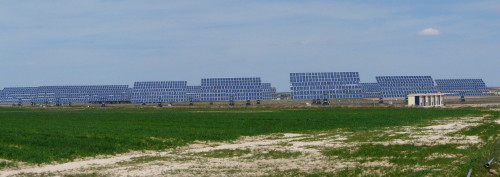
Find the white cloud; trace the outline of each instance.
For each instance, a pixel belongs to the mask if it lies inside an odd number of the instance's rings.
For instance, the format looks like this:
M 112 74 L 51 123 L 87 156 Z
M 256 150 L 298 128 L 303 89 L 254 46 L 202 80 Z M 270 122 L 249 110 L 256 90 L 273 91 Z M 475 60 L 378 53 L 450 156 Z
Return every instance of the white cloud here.
M 422 30 L 418 33 L 421 35 L 427 36 L 428 35 L 439 35 L 442 33 L 438 30 L 433 28 L 427 28 Z

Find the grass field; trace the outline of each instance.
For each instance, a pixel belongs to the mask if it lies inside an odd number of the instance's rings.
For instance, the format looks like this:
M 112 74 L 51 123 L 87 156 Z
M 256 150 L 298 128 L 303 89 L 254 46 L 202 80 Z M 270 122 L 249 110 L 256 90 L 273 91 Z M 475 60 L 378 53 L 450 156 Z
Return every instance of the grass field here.
M 37 164 L 56 161 L 63 162 L 78 158 L 98 155 L 123 153 L 132 150 L 159 150 L 186 145 L 196 140 L 205 141 L 205 140 L 218 141 L 235 140 L 241 136 L 248 136 L 277 133 L 309 133 L 340 130 L 355 134 L 344 142 L 364 142 L 386 140 L 395 138 L 376 133 L 380 130 L 386 130 L 395 127 L 414 126 L 418 127 L 425 126 L 430 122 L 446 118 L 491 115 L 488 119 L 497 120 L 500 116 L 499 111 L 487 111 L 483 109 L 425 109 L 403 108 L 336 108 L 314 109 L 166 109 L 34 109 L 0 108 L 0 159 L 6 159 L 13 162 L 24 162 Z M 394 145 L 364 144 L 354 148 L 325 148 L 321 150 L 324 156 L 340 159 L 354 159 L 392 157 L 390 163 L 403 166 L 412 165 L 428 166 L 449 164 L 453 162 L 461 166 L 460 171 L 453 170 L 453 173 L 462 174 L 470 167 L 480 166 L 486 153 L 492 153 L 498 144 L 493 143 L 492 138 L 496 140 L 500 131 L 500 125 L 490 121 L 479 126 L 464 130 L 458 133 L 477 136 L 484 140 L 483 144 L 466 149 L 460 148 L 459 144 L 449 144 L 432 146 L 426 145 Z M 249 156 L 254 158 L 267 159 L 282 156 L 292 158 L 303 155 L 301 153 L 293 152 L 272 151 Z M 224 150 L 197 154 L 205 157 L 241 155 L 253 152 L 246 149 L 235 152 L 225 152 Z M 458 163 L 455 159 L 444 157 L 428 160 L 424 158 L 430 154 L 443 152 L 461 157 Z M 345 169 L 337 174 L 356 175 L 362 174 L 363 169 Z M 441 175 L 451 173 L 451 171 L 418 171 L 423 175 Z M 276 171 L 277 175 L 306 175 L 299 171 Z M 0 169 L 12 167 L 13 163 L 1 162 Z M 401 170 L 401 176 L 407 173 Z

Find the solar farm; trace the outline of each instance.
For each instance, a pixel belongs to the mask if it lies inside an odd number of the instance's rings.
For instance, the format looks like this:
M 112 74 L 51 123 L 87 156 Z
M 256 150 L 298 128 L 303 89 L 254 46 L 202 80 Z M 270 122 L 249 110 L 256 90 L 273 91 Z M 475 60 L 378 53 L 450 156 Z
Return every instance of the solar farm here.
M 0 176 L 465 176 L 469 173 L 473 176 L 491 176 L 491 170 L 500 171 L 500 120 L 500 96 L 491 94 L 482 79 L 434 79 L 430 76 L 377 76 L 374 83 L 361 83 L 359 72 L 315 72 L 311 73 L 290 73 L 290 97 L 280 97 L 271 83 L 262 81 L 261 77 L 227 78 L 202 78 L 199 83 L 192 84 L 185 81 L 137 81 L 132 86 L 119 85 L 7 87 L 0 91 Z M 445 106 L 407 106 L 409 94 L 439 94 L 445 95 Z
M 188 85 L 187 81 L 159 81 L 135 82 L 132 88 L 126 85 L 63 86 L 15 87 L 7 87 L 0 91 L 0 103 L 17 103 L 21 105 L 25 103 L 37 104 L 84 103 L 156 103 L 169 102 L 167 103 L 197 102 L 202 101 L 211 103 L 225 101 L 259 101 L 276 99 L 276 90 L 271 83 L 263 83 L 260 77 L 250 77 L 246 78 L 207 78 L 201 79 L 201 83 L 196 85 Z M 290 73 L 290 91 L 292 100 L 342 99 L 381 98 L 405 98 L 410 94 L 443 93 L 447 96 L 486 96 L 491 95 L 482 79 L 439 79 L 435 80 L 430 76 L 376 76 L 376 83 L 360 83 L 360 77 L 358 72 L 316 72 L 314 73 Z

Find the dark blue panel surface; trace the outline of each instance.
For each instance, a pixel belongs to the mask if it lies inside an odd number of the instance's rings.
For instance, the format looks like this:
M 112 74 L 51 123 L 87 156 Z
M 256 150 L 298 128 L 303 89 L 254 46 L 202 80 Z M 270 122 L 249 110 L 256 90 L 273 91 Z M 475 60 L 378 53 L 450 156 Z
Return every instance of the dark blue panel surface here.
M 489 91 L 488 91 L 487 87 L 482 79 L 437 79 L 436 82 L 437 86 L 440 91 L 441 92 L 448 96 L 474 96 L 489 95 Z
M 186 95 L 187 91 L 187 81 L 151 81 L 149 82 L 135 82 L 134 85 L 131 101 L 135 103 L 140 103 L 161 102 L 184 102 L 188 100 Z
M 437 89 L 434 85 L 434 82 L 431 76 L 377 76 L 376 79 L 380 87 L 381 91 L 381 97 L 385 98 L 392 97 L 407 97 L 408 94 L 425 93 L 437 93 Z
M 290 73 L 290 86 L 292 97 L 292 99 L 319 99 L 350 98 L 361 98 L 362 96 L 361 89 L 359 85 L 359 76 L 358 72 L 317 72 L 315 73 Z

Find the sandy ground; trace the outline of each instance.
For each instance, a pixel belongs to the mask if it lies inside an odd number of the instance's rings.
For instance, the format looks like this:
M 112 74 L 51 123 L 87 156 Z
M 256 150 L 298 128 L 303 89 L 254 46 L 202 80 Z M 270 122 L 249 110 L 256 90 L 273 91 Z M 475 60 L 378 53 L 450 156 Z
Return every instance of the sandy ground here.
M 447 108 L 459 108 L 476 107 L 478 108 L 483 107 L 500 107 L 500 103 L 480 103 L 482 104 L 474 103 L 464 103 L 462 104 L 448 104 L 444 107 Z
M 143 152 L 134 152 L 113 156 L 105 156 L 75 160 L 67 163 L 36 166 L 21 165 L 20 167 L 0 171 L 0 176 L 14 176 L 29 173 L 54 175 L 75 174 L 86 174 L 93 173 L 116 176 L 255 176 L 272 174 L 279 171 L 295 169 L 305 172 L 311 172 L 317 170 L 324 172 L 331 172 L 354 166 L 373 167 L 390 167 L 395 165 L 386 160 L 365 162 L 361 163 L 356 159 L 348 161 L 325 156 L 320 152 L 329 147 L 336 148 L 355 147 L 364 144 L 382 144 L 386 145 L 395 144 L 433 145 L 440 144 L 463 144 L 464 148 L 482 143 L 480 139 L 476 136 L 457 135 L 453 133 L 472 126 L 478 126 L 485 117 L 464 117 L 446 119 L 432 122 L 432 125 L 424 126 L 410 126 L 386 128 L 373 133 L 383 133 L 391 136 L 406 135 L 404 139 L 390 139 L 386 141 L 354 141 L 356 133 L 338 130 L 308 134 L 294 134 L 290 133 L 265 135 L 248 137 L 242 137 L 235 141 L 219 142 L 195 142 L 187 146 L 158 152 L 149 151 Z M 247 153 L 230 157 L 216 157 L 206 156 L 207 153 L 220 151 L 222 150 L 243 150 Z M 265 156 L 272 151 L 277 151 L 289 153 L 300 152 L 299 155 L 291 157 L 275 157 Z M 428 158 L 453 157 L 449 154 L 431 154 Z

